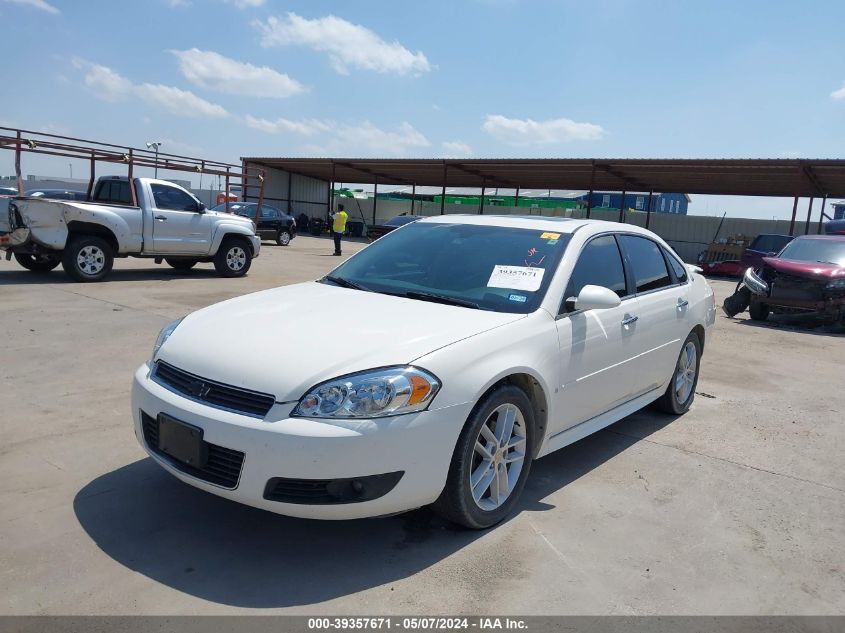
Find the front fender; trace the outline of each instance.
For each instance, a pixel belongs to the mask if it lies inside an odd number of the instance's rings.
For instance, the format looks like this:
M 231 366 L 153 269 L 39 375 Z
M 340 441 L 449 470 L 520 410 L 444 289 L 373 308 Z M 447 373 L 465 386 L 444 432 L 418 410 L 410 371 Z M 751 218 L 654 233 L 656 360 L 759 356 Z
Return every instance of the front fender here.
M 224 221 L 216 225 L 213 235 L 210 254 L 214 255 L 217 252 L 224 238 L 229 235 L 240 235 L 248 239 L 253 247 L 257 256 L 257 247 L 256 249 L 257 236 L 250 226 L 245 226 L 239 222 L 230 222 Z

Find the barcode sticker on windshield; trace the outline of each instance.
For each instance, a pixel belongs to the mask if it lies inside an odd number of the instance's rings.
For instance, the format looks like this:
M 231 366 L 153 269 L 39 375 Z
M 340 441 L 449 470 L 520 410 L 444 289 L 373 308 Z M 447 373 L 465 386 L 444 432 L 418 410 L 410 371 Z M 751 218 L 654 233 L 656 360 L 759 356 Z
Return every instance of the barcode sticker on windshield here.
M 516 266 L 496 265 L 487 283 L 487 287 L 519 290 L 532 291 L 537 291 L 540 287 L 545 272 L 545 268 L 539 268 Z

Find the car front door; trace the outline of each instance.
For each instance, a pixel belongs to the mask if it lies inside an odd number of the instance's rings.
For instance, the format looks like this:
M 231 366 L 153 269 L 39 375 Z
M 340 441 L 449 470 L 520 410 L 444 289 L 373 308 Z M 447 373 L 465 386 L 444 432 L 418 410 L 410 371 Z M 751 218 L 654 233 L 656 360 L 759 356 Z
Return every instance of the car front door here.
M 258 230 L 262 237 L 262 238 L 271 239 L 276 237 L 280 223 L 280 213 L 277 209 L 264 205 L 261 209 L 260 218 L 258 226 Z
M 192 254 L 206 254 L 210 251 L 212 220 L 210 216 L 198 211 L 196 200 L 184 191 L 179 188 L 159 183 L 151 183 L 153 222 L 153 244 L 155 253 Z
M 636 386 L 636 394 L 640 395 L 662 386 L 671 376 L 683 342 L 690 329 L 688 322 L 688 286 L 685 268 L 677 260 L 674 267 L 669 266 L 670 260 L 675 258 L 654 241 L 644 236 L 624 234 L 618 236 L 629 276 L 633 278 L 636 287 L 637 345 L 638 354 L 632 366 L 631 380 Z
M 592 238 L 583 248 L 571 275 L 556 321 L 560 348 L 560 384 L 556 396 L 557 419 L 550 421 L 550 434 L 558 433 L 612 409 L 633 397 L 635 391 L 630 374 L 631 364 L 640 347 L 636 340 L 639 326 L 633 314 L 636 310 L 636 298 L 632 296 L 619 246 L 613 233 Z M 567 299 L 577 296 L 585 285 L 603 286 L 617 293 L 622 303 L 614 308 L 579 311 L 567 305 Z

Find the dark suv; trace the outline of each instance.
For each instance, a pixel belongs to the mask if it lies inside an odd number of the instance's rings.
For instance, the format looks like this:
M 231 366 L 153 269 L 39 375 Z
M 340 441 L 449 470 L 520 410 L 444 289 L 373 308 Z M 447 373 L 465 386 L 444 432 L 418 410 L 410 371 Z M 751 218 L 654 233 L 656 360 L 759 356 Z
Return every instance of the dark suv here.
M 256 222 L 257 227 L 256 232 L 262 239 L 274 239 L 278 245 L 287 246 L 296 235 L 296 222 L 293 217 L 276 208 L 266 204 L 262 205 L 259 217 L 256 221 L 256 210 L 259 204 L 252 202 L 228 202 L 228 208 L 228 212 L 252 219 Z M 213 207 L 212 211 L 226 212 L 227 205 L 223 203 Z
M 793 236 L 776 234 L 760 234 L 752 241 L 742 254 L 741 258 L 743 271 L 750 267 L 754 269 L 759 268 L 762 264 L 763 257 L 773 256 L 780 252 L 784 247 L 794 239 Z

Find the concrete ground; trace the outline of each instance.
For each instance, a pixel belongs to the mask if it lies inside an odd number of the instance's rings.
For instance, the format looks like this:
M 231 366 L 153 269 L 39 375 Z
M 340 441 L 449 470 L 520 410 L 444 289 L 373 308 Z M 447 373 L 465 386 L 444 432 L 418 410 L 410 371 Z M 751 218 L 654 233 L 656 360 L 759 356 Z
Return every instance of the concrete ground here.
M 845 399 L 842 394 L 845 337 L 717 317 L 717 329 L 707 342 L 695 404 L 689 414 L 677 419 L 645 410 L 536 463 L 517 515 L 486 533 L 457 530 L 424 510 L 386 519 L 328 523 L 291 519 L 240 506 L 183 485 L 152 463 L 134 440 L 129 413 L 129 384 L 134 369 L 148 358 L 157 332 L 167 322 L 197 308 L 247 292 L 315 278 L 337 263 L 328 240 L 299 236 L 288 249 L 267 244 L 246 279 L 218 279 L 207 264 L 187 276 L 142 260 L 120 260 L 107 283 L 71 284 L 60 269 L 42 277 L 25 271 L 12 262 L 0 261 L 0 324 L 3 346 L 0 368 L 0 614 L 207 614 L 273 612 L 326 614 L 473 613 L 558 614 L 845 614 Z M 719 303 L 734 283 L 714 281 Z

